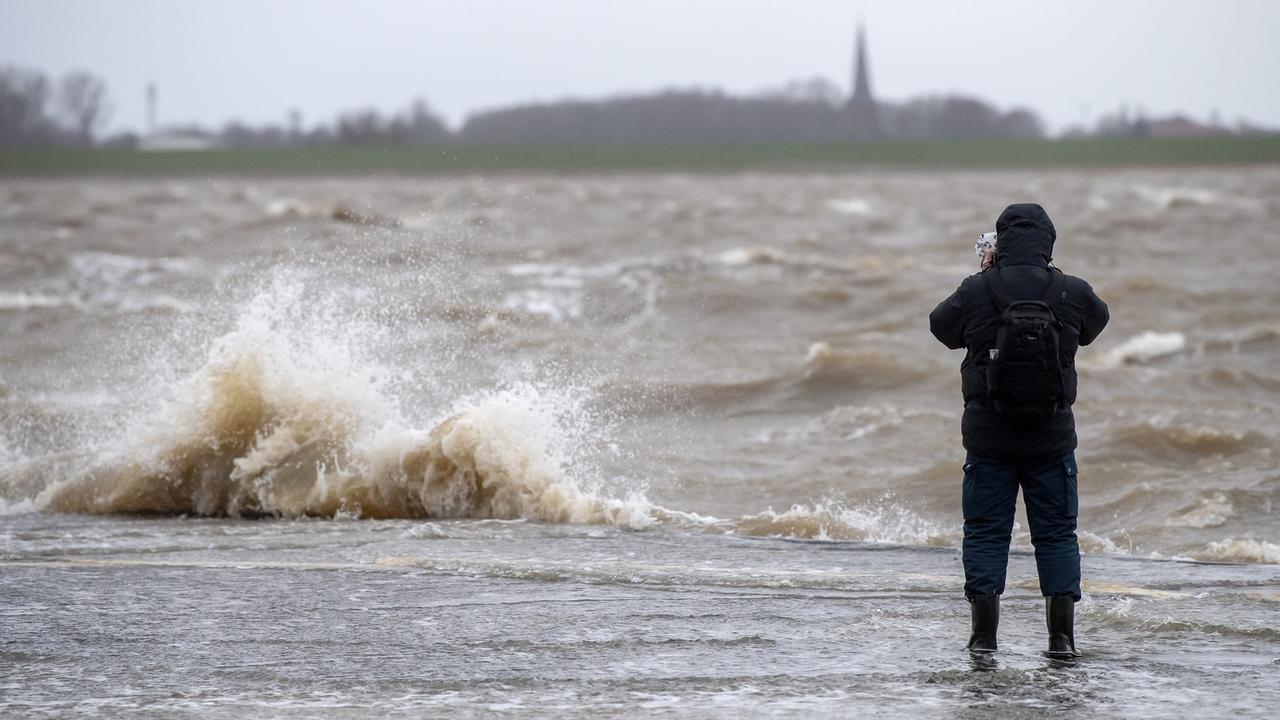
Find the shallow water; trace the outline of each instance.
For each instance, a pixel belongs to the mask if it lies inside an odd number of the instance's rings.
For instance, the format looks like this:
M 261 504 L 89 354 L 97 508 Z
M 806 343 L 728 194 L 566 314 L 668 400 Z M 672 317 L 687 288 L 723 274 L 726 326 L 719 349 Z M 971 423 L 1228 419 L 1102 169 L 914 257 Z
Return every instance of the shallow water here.
M 324 715 L 452 713 L 464 716 L 735 715 L 754 710 L 793 716 L 877 710 L 886 715 L 941 717 L 987 714 L 1030 718 L 1063 711 L 1122 717 L 1201 715 L 1267 716 L 1280 700 L 1278 634 L 1271 622 L 1280 599 L 1280 567 L 1169 562 L 1090 555 L 1084 564 L 1091 583 L 1078 611 L 1083 659 L 1068 664 L 1041 657 L 1043 605 L 1032 584 L 1033 562 L 1024 552 L 1013 558 L 1014 585 L 1006 596 L 1001 651 L 991 664 L 975 664 L 962 650 L 966 608 L 956 598 L 957 556 L 947 549 L 752 538 L 732 535 L 500 521 L 245 521 L 21 516 L 9 522 L 9 540 L 23 557 L 5 564 L 5 702 L 8 712 L 62 714 L 69 712 Z
M 1069 711 L 1128 716 L 1267 715 L 1280 697 L 1280 532 L 1276 523 L 1280 337 L 1274 255 L 1280 169 L 1083 172 L 391 179 L 8 182 L 0 190 L 0 613 L 0 705 L 6 712 L 204 714 L 712 715 L 862 712 L 904 717 Z M 996 665 L 977 667 L 961 650 L 967 631 L 959 564 L 959 358 L 928 336 L 926 315 L 976 264 L 970 247 L 1007 201 L 1039 199 L 1058 223 L 1057 265 L 1088 279 L 1112 307 L 1113 326 L 1080 356 L 1081 530 L 1086 580 L 1077 633 L 1084 658 L 1066 665 L 1042 658 L 1043 616 L 1023 521 L 1019 524 Z

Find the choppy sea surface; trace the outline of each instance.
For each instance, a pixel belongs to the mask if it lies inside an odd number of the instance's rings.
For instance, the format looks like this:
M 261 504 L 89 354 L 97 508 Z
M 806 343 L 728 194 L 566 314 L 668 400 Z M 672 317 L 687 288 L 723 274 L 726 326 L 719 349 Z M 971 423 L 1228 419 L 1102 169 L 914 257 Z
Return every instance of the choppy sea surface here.
M 1271 717 L 1280 701 L 1280 338 L 1277 231 L 1280 221 L 1280 167 L 1243 169 L 400 178 L 4 181 L 0 197 L 0 714 L 240 717 L 873 715 L 891 717 L 1003 716 Z M 1090 281 L 1112 309 L 1112 326 L 1078 357 L 1081 521 L 1086 596 L 1077 609 L 1078 662 L 1046 660 L 1042 607 L 1021 510 L 996 660 L 976 663 L 963 650 L 969 627 L 960 566 L 959 359 L 929 336 L 927 313 L 977 267 L 971 244 L 1009 202 L 1041 202 L 1059 227 L 1055 264 Z

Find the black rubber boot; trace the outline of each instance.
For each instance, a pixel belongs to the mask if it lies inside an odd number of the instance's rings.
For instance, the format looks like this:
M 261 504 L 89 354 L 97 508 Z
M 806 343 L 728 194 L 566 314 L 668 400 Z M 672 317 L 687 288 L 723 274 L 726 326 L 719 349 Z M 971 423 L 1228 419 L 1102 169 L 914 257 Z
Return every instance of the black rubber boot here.
M 996 651 L 997 647 L 996 641 L 999 619 L 999 595 L 975 595 L 970 599 L 972 632 L 967 647 L 969 651 L 977 653 L 988 653 Z
M 1046 619 L 1049 636 L 1049 648 L 1047 655 L 1054 658 L 1074 658 L 1079 656 L 1074 646 L 1074 611 L 1075 599 L 1069 595 L 1055 595 L 1046 598 Z

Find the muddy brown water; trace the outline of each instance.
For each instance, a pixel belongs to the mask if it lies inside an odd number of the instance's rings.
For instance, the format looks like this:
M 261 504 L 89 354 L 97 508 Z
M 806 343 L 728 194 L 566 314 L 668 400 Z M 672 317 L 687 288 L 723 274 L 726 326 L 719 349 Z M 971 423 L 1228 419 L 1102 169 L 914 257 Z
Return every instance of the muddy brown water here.
M 813 174 L 543 176 L 431 179 L 5 181 L 0 197 L 0 709 L 23 714 L 363 715 L 802 715 L 870 711 L 892 716 L 1036 715 L 1061 709 L 1122 716 L 1265 715 L 1280 699 L 1280 530 L 1273 505 L 1279 499 L 1280 321 L 1276 321 L 1280 168 L 1239 169 Z M 977 668 L 961 650 L 967 629 L 959 565 L 959 358 L 928 335 L 927 312 L 976 267 L 971 244 L 1008 201 L 1040 201 L 1059 227 L 1055 264 L 1090 281 L 1112 309 L 1112 326 L 1080 356 L 1081 533 L 1087 594 L 1079 609 L 1080 662 L 1060 665 L 1040 657 L 1043 618 L 1021 512 L 997 663 Z

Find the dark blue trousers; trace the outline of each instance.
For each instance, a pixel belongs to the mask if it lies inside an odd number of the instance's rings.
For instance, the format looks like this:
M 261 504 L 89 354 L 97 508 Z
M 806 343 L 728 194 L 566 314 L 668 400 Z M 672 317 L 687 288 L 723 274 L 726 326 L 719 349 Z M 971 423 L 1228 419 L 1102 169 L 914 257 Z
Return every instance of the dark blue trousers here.
M 1008 558 L 1018 490 L 1022 488 L 1041 589 L 1043 596 L 1068 595 L 1080 600 L 1080 556 L 1076 533 L 1078 512 L 1077 469 L 1074 452 L 1062 457 L 1031 459 L 997 459 L 968 456 L 964 468 L 963 492 L 965 595 L 970 599 L 979 594 L 1002 594 L 1005 588 Z

